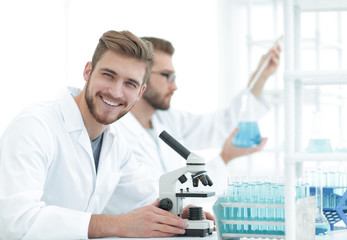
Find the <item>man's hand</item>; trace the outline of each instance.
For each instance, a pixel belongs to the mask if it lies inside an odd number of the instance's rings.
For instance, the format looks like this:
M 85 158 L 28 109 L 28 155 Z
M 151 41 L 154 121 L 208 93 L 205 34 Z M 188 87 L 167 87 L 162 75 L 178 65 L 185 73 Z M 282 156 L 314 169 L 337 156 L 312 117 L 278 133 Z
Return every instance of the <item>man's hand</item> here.
M 158 200 L 151 205 L 150 205 L 136 209 L 126 214 L 116 216 L 106 215 L 92 215 L 89 227 L 89 231 L 88 234 L 89 238 L 95 238 L 115 236 L 122 237 L 139 237 L 143 238 L 154 237 L 169 237 L 178 234 L 185 234 L 185 229 L 188 225 L 184 220 L 179 217 L 174 215 L 167 211 L 163 210 L 158 207 Z
M 269 52 L 262 56 L 262 57 L 259 62 L 258 66 L 256 70 L 252 75 L 248 84 L 249 87 L 251 84 L 255 84 L 254 85 L 251 90 L 252 94 L 257 98 L 259 98 L 262 92 L 264 86 L 267 80 L 277 69 L 279 65 L 280 59 L 281 48 L 279 44 L 269 50 Z M 262 65 L 270 55 L 270 60 L 265 68 L 264 68 L 262 72 L 259 72 L 260 70 Z M 259 79 L 253 79 L 258 75 Z M 256 81 L 256 84 L 251 82 Z
M 262 150 L 267 142 L 267 138 L 263 138 L 262 140 L 258 146 L 249 148 L 239 147 L 233 144 L 232 140 L 237 134 L 239 130 L 237 127 L 232 133 L 226 140 L 223 146 L 222 150 L 220 154 L 225 163 L 227 163 L 231 160 L 238 157 L 248 155 Z

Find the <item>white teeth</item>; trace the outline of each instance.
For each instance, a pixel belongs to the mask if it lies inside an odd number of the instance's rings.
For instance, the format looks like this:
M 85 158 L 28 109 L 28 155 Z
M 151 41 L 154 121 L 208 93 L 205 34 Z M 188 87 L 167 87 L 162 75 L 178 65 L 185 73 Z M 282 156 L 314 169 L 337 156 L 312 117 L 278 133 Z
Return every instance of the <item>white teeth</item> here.
M 117 106 L 120 104 L 117 104 L 108 100 L 104 99 L 102 100 L 109 105 L 113 106 Z

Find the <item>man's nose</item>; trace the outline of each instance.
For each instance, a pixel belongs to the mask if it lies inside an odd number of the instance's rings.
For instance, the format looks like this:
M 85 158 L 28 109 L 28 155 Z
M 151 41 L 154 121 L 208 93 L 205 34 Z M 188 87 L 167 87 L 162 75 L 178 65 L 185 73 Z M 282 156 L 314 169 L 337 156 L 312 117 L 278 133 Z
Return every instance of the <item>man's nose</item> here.
M 119 80 L 118 81 L 112 82 L 109 87 L 113 97 L 115 98 L 119 98 L 123 97 L 124 93 L 124 86 L 123 81 Z

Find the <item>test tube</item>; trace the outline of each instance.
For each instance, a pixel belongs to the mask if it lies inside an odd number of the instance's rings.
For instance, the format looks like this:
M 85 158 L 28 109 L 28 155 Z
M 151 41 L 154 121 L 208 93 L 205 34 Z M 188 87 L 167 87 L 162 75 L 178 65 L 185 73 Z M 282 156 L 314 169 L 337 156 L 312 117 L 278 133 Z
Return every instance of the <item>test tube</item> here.
M 250 187 L 251 185 L 251 203 L 254 204 L 258 204 L 259 202 L 259 194 L 260 194 L 259 190 L 260 182 L 258 177 L 254 177 L 249 181 L 251 182 Z M 259 208 L 255 208 L 255 207 L 251 209 L 251 219 L 255 221 L 259 220 Z M 252 232 L 258 234 L 259 232 L 259 225 L 252 224 Z

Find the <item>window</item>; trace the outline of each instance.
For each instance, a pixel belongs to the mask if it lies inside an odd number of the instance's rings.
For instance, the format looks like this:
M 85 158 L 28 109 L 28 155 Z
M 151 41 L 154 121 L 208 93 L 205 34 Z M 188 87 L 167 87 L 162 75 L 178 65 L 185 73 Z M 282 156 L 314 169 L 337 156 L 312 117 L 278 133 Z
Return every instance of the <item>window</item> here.
M 223 17 L 221 17 L 224 26 L 222 35 L 224 39 L 223 43 L 227 50 L 224 59 L 224 73 L 225 85 L 229 85 L 226 89 L 233 89 L 237 91 L 246 85 L 250 75 L 256 67 L 261 55 L 268 51 L 274 40 L 283 33 L 283 1 L 273 0 L 223 0 L 220 7 Z M 347 39 L 346 23 L 346 12 L 324 12 L 320 13 L 306 12 L 302 15 L 301 30 L 300 49 L 301 57 L 296 60 L 297 65 L 301 65 L 301 69 L 306 71 L 313 70 L 338 71 L 347 69 L 347 52 L 345 48 Z M 267 173 L 271 167 L 272 174 L 282 170 L 283 154 L 285 144 L 284 139 L 284 128 L 283 73 L 284 59 L 282 50 L 282 61 L 276 75 L 269 79 L 264 90 L 265 97 L 269 100 L 272 109 L 267 116 L 258 121 L 262 135 L 269 137 L 265 150 L 242 162 L 248 167 L 242 166 L 241 169 L 256 175 Z M 346 93 L 346 86 L 333 86 L 331 87 L 310 87 L 304 89 L 304 108 L 302 142 L 302 149 L 305 150 L 311 135 L 314 110 L 318 108 L 322 110 L 327 118 L 324 125 L 324 131 L 329 133 L 334 147 L 343 144 L 345 140 L 346 131 L 342 123 L 346 121 Z M 230 167 L 232 174 L 244 174 L 237 169 L 242 161 L 238 161 Z M 231 82 L 229 78 L 241 80 Z M 229 95 L 224 91 L 224 97 Z M 223 101 L 228 102 L 227 97 Z M 252 172 L 255 168 L 257 171 Z

